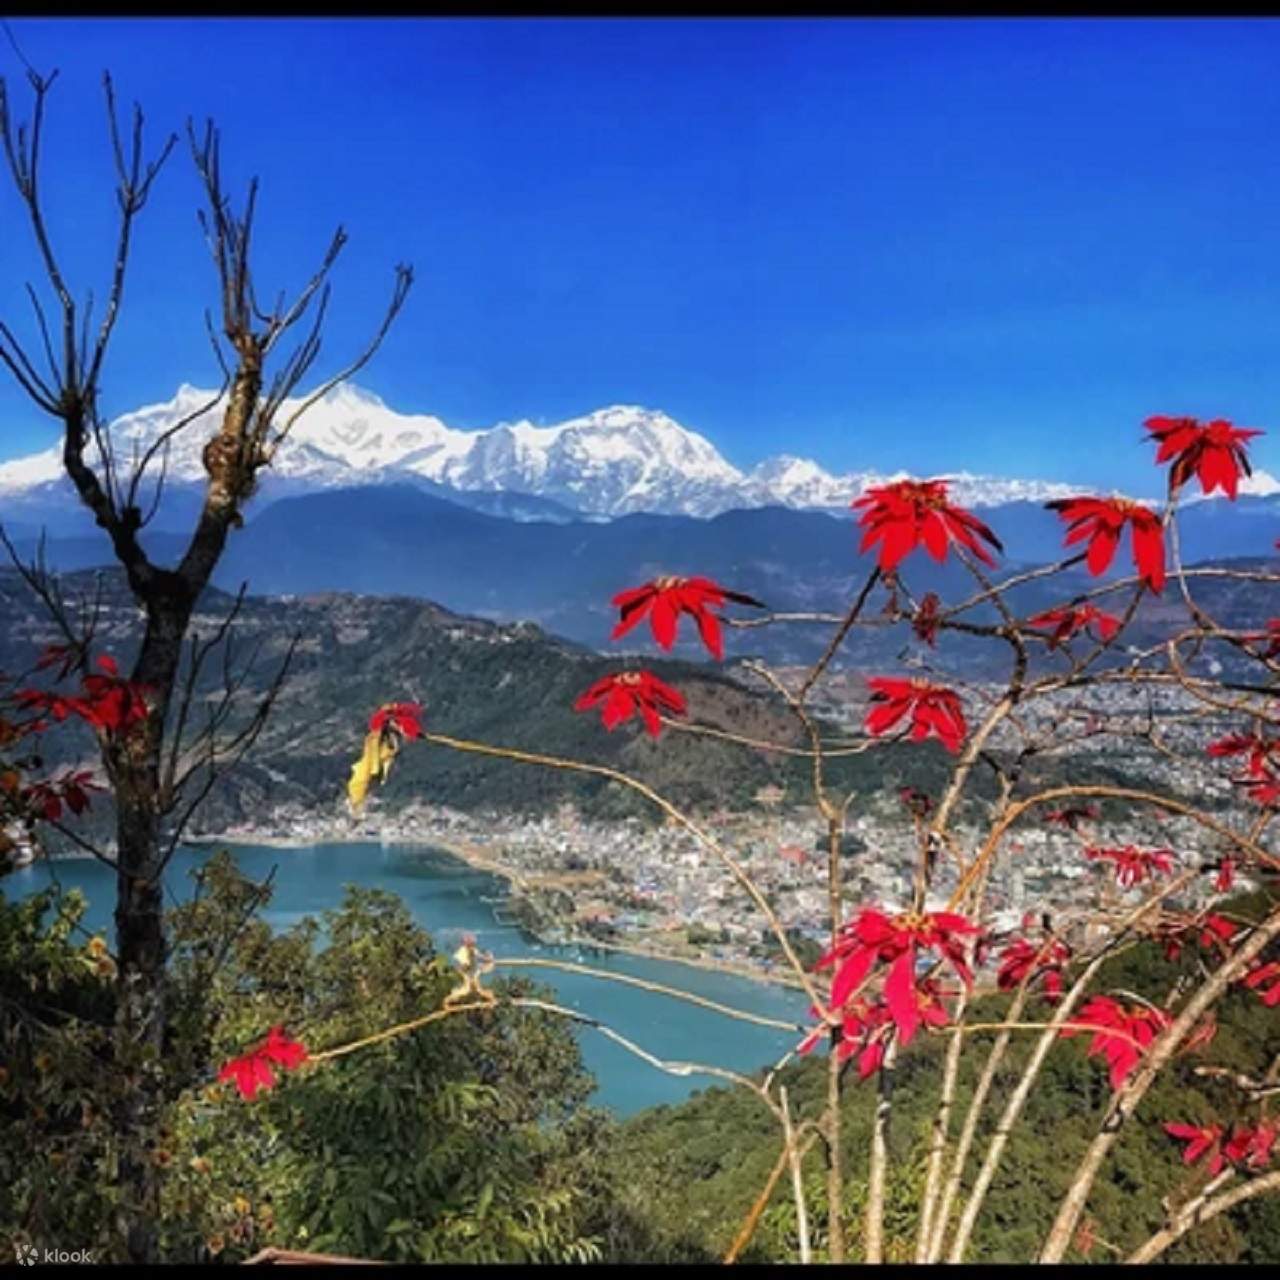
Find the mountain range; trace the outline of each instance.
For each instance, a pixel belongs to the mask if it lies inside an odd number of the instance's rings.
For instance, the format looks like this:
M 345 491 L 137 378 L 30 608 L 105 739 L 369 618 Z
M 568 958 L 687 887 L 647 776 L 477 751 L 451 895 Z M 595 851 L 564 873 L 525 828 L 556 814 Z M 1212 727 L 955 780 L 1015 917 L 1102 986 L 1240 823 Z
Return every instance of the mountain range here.
M 867 487 L 905 476 L 864 470 L 836 476 L 812 460 L 789 455 L 768 458 L 746 472 L 726 460 L 709 440 L 659 410 L 616 404 L 548 427 L 522 421 L 479 430 L 459 430 L 428 414 L 400 414 L 370 392 L 346 383 L 327 394 L 301 415 L 277 456 L 262 491 L 270 502 L 319 490 L 372 484 L 407 483 L 484 513 L 525 521 L 608 519 L 640 512 L 709 518 L 730 510 L 771 506 L 843 512 Z M 118 467 L 123 470 L 183 417 L 193 419 L 167 445 L 166 494 L 158 527 L 184 525 L 205 476 L 200 454 L 220 410 L 215 392 L 183 385 L 171 400 L 122 415 L 110 425 Z M 67 502 L 58 446 L 0 464 L 0 502 L 6 522 L 46 526 L 53 534 L 71 531 L 75 517 Z M 952 497 L 962 506 L 982 508 L 1072 496 L 1079 488 L 1052 481 L 998 478 L 960 472 L 950 476 Z M 1260 471 L 1244 488 L 1256 496 L 1280 495 L 1280 482 Z M 298 402 L 287 402 L 277 420 L 283 422 Z
M 232 535 L 214 582 L 229 591 L 246 581 L 252 594 L 304 596 L 333 591 L 413 597 L 499 621 L 531 620 L 547 630 L 595 648 L 611 649 L 612 595 L 663 573 L 705 574 L 783 610 L 840 610 L 863 581 L 872 561 L 861 554 L 848 496 L 885 477 L 869 473 L 835 477 L 803 459 L 772 459 L 745 476 L 722 458 L 708 441 L 655 411 L 615 406 L 550 428 L 523 423 L 474 432 L 455 431 L 434 417 L 398 415 L 368 393 L 348 386 L 330 393 L 303 417 L 246 512 L 247 524 Z M 0 465 L 0 521 L 24 557 L 33 554 L 43 527 L 51 566 L 67 571 L 111 564 L 110 545 L 60 479 L 57 449 Z M 1062 523 L 1042 502 L 1073 491 L 1060 484 L 958 476 L 956 500 L 982 511 L 1005 547 L 1001 571 L 1053 560 L 1062 555 Z M 1280 486 L 1257 472 L 1238 501 L 1190 501 L 1179 515 L 1182 556 L 1187 564 L 1245 556 L 1270 557 L 1280 530 Z M 209 418 L 174 438 L 160 517 L 143 531 L 143 544 L 160 564 L 177 560 L 202 490 L 200 449 L 213 423 Z M 135 457 L 172 423 L 212 402 L 214 395 L 185 386 L 172 401 L 125 415 L 113 424 L 118 459 Z M 785 662 L 813 660 L 822 627 L 731 631 L 729 651 Z M 957 600 L 973 588 L 964 568 L 916 554 L 904 568 L 912 590 Z M 891 660 L 904 645 L 903 628 L 885 628 L 853 636 L 841 655 L 855 666 Z M 1014 605 L 1028 611 L 1060 602 L 1088 584 L 1078 570 L 1065 580 L 1031 584 Z M 1271 617 L 1280 605 L 1255 600 L 1240 616 Z M 955 636 L 950 654 L 963 665 L 968 647 L 965 637 Z M 1117 554 L 1113 572 L 1129 572 L 1128 545 Z M 700 657 L 696 641 L 683 641 L 677 652 Z M 624 643 L 646 643 L 638 631 Z

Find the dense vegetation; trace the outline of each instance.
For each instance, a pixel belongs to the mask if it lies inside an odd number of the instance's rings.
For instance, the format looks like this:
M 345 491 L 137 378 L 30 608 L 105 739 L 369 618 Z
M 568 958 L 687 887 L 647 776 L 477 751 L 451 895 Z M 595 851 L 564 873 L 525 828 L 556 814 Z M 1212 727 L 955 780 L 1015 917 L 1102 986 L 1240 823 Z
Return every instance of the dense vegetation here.
M 624 1203 L 653 1227 L 655 1256 L 664 1261 L 696 1261 L 724 1255 L 780 1154 L 776 1124 L 754 1096 L 714 1086 L 679 1106 L 661 1106 L 629 1120 L 622 1128 L 619 1156 Z M 1131 1251 L 1161 1225 L 1165 1197 L 1179 1202 L 1208 1180 L 1203 1170 L 1182 1167 L 1179 1147 L 1162 1132 L 1163 1121 L 1202 1123 L 1231 1111 L 1233 1087 L 1195 1075 L 1206 1055 L 1216 1064 L 1245 1071 L 1280 1054 L 1280 1022 L 1249 992 L 1236 990 L 1221 1002 L 1211 1053 L 1187 1055 L 1157 1081 L 1098 1181 L 1088 1205 L 1096 1242 L 1085 1254 L 1077 1247 L 1068 1260 L 1113 1261 Z M 1033 1256 L 1052 1219 L 1075 1163 L 1098 1128 L 1110 1097 L 1105 1070 L 1077 1039 L 1054 1048 L 1020 1126 L 1014 1130 L 969 1253 L 972 1262 L 1013 1263 Z M 890 1138 L 892 1158 L 886 1212 L 886 1261 L 910 1261 L 915 1243 L 916 1205 L 924 1175 L 928 1128 L 936 1108 L 946 1036 L 919 1037 L 898 1062 Z M 1203 1263 L 1274 1263 L 1280 1260 L 1280 1200 L 1264 1195 L 1192 1232 L 1168 1251 L 1164 1261 Z M 867 1154 L 876 1095 L 873 1084 L 849 1079 L 842 1138 L 849 1175 L 846 1212 L 854 1222 L 865 1203 Z M 1097 990 L 1159 990 L 1172 988 L 1183 969 L 1148 942 L 1115 957 L 1100 973 Z M 793 1260 L 796 1248 L 794 1204 L 786 1178 L 780 1180 L 743 1261 Z M 825 1061 L 808 1059 L 783 1074 L 797 1117 L 819 1112 L 825 1089 Z M 1033 1036 L 1026 1034 L 999 1071 L 984 1133 L 991 1133 L 1002 1102 L 1018 1081 Z M 807 1199 L 815 1222 L 824 1221 L 826 1188 L 820 1146 L 805 1161 Z M 986 1054 L 963 1054 L 957 1114 L 962 1116 Z M 1257 920 L 1274 896 L 1262 893 L 1229 903 L 1224 912 Z M 1010 999 L 999 995 L 982 1000 L 972 1021 L 997 1021 Z M 823 1256 L 821 1231 L 814 1236 L 815 1258 Z
M 165 1046 L 165 1116 L 151 1159 L 163 1170 L 162 1257 L 172 1261 L 237 1260 L 269 1245 L 414 1261 L 562 1261 L 601 1257 L 627 1231 L 630 1250 L 643 1235 L 614 1204 L 608 1152 L 613 1121 L 583 1103 L 592 1086 L 566 1023 L 536 1009 L 510 1008 L 458 1015 L 421 1031 L 341 1056 L 247 1102 L 228 1084 L 215 1083 L 218 1067 L 279 1022 L 314 1051 L 349 1043 L 435 1009 L 453 982 L 450 966 L 393 895 L 352 890 L 342 908 L 275 934 L 253 915 L 266 896 L 221 855 L 206 865 L 196 901 L 171 913 L 174 947 L 169 996 L 175 1014 Z M 85 939 L 77 921 L 84 903 L 43 893 L 16 904 L 0 899 L 0 1246 L 12 1250 L 24 1241 L 93 1249 L 99 1262 L 115 1258 L 121 1242 L 111 1232 L 115 1145 L 107 1118 L 117 1093 L 133 1083 L 103 1072 L 113 1011 L 113 966 L 100 939 Z M 508 996 L 537 990 L 515 979 L 497 984 Z
M 315 1052 L 356 1041 L 436 1008 L 452 981 L 450 965 L 392 895 L 353 890 L 342 908 L 275 934 L 254 915 L 267 896 L 221 855 L 206 865 L 196 902 L 173 912 L 175 1022 L 165 1050 L 170 1077 L 166 1122 L 153 1157 L 164 1170 L 163 1254 L 168 1260 L 236 1260 L 270 1244 L 405 1261 L 712 1261 L 723 1255 L 778 1157 L 775 1123 L 743 1090 L 713 1088 L 619 1123 L 584 1103 L 592 1085 L 566 1022 L 536 1009 L 508 1008 L 457 1016 L 320 1064 L 247 1102 L 214 1081 L 217 1066 L 280 1021 Z M 113 1145 L 106 1117 L 116 1091 L 129 1085 L 100 1072 L 112 1010 L 111 960 L 78 926 L 80 903 L 44 894 L 0 907 L 0 1240 L 72 1241 L 110 1258 Z M 1077 1041 L 1055 1047 L 1022 1127 L 1015 1131 L 974 1242 L 974 1261 L 1007 1262 L 1023 1259 L 1044 1234 L 1071 1164 L 1095 1130 L 1110 1095 L 1103 1069 Z M 1135 1246 L 1160 1223 L 1164 1198 L 1182 1199 L 1205 1175 L 1183 1167 L 1160 1121 L 1205 1121 L 1230 1103 L 1229 1088 L 1195 1074 L 1202 1055 L 1191 1054 L 1156 1084 L 1099 1182 L 1090 1201 L 1091 1261 L 1107 1261 Z M 886 1256 L 905 1261 L 914 1242 L 914 1209 L 945 1037 L 920 1037 L 898 1063 Z M 1280 1260 L 1280 1201 L 1264 1196 L 1188 1235 L 1168 1253 L 1168 1261 L 1273 1263 Z M 1212 1060 L 1241 1070 L 1280 1053 L 1280 1027 L 1253 995 L 1239 991 L 1221 1002 Z M 851 1084 L 844 1105 L 849 1215 L 861 1210 L 874 1089 Z M 1157 989 L 1177 982 L 1181 966 L 1145 943 L 1109 961 L 1098 989 Z M 743 1261 L 787 1260 L 795 1250 L 794 1205 L 784 1179 L 778 1186 Z M 815 1057 L 786 1068 L 784 1077 L 798 1117 L 821 1108 L 826 1065 Z M 819 1147 L 804 1163 L 809 1201 L 822 1221 L 825 1186 Z M 1017 1080 L 1026 1040 L 996 1078 L 996 1107 Z M 963 1058 L 960 1113 L 984 1057 L 980 1052 Z M 1236 900 L 1224 910 L 1257 919 L 1271 893 Z M 996 1022 L 1007 997 L 986 997 L 980 1014 Z M 538 990 L 514 978 L 497 985 L 508 996 Z
M 802 758 L 749 750 L 711 738 L 669 733 L 659 745 L 643 733 L 602 733 L 597 716 L 574 713 L 573 700 L 616 662 L 528 625 L 499 625 L 409 598 L 326 595 L 301 599 L 246 598 L 236 619 L 232 661 L 250 661 L 247 675 L 234 694 L 243 720 L 252 714 L 279 669 L 295 631 L 302 637 L 268 723 L 251 754 L 234 773 L 219 780 L 196 812 L 192 831 L 220 831 L 233 824 L 262 821 L 281 803 L 341 822 L 347 816 L 341 789 L 360 744 L 362 721 L 352 708 L 376 708 L 391 688 L 425 703 L 429 726 L 442 734 L 603 764 L 629 772 L 689 811 L 746 810 L 759 787 L 777 783 L 795 797 L 804 794 L 810 768 Z M 405 752 L 374 804 L 387 813 L 415 801 L 486 812 L 547 813 L 570 800 L 590 817 L 660 819 L 653 806 L 608 780 L 529 767 L 451 751 L 420 748 Z M 802 735 L 783 706 L 705 663 L 659 660 L 648 665 L 686 694 L 694 721 L 756 739 L 797 746 Z M 871 754 L 832 759 L 827 767 L 833 788 L 891 799 L 903 785 L 937 793 L 952 763 L 941 746 L 932 744 L 888 744 Z M 14 570 L 0 569 L 0 602 L 7 624 L 0 636 L 0 671 L 28 671 L 43 647 L 59 638 L 42 607 Z M 67 597 L 99 600 L 98 646 L 127 664 L 139 643 L 139 619 L 120 573 L 70 575 L 63 584 Z M 70 722 L 41 744 L 51 763 L 92 760 L 92 737 L 83 727 Z M 192 625 L 197 634 L 209 638 L 232 606 L 233 599 L 210 588 Z M 221 656 L 208 664 L 197 685 L 200 703 L 211 705 L 222 695 Z M 1062 762 L 1043 757 L 1028 764 L 1028 783 L 1062 777 Z M 110 797 L 102 797 L 83 821 L 90 832 L 110 831 Z M 1123 762 L 1099 764 L 1097 778 L 1122 783 L 1133 777 Z M 973 783 L 978 800 L 995 795 L 991 774 L 979 772 Z

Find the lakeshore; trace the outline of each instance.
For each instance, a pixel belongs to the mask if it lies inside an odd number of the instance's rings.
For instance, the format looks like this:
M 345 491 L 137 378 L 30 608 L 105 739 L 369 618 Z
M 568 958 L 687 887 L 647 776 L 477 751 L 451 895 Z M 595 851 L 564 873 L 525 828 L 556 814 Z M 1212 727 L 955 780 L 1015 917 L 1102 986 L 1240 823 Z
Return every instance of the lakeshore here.
M 526 975 L 554 991 L 557 1003 L 623 1035 L 660 1063 L 702 1062 L 713 1068 L 750 1073 L 794 1050 L 806 1025 L 808 1002 L 800 992 L 772 981 L 750 980 L 721 966 L 693 965 L 643 952 L 537 942 L 493 906 L 508 882 L 425 840 L 317 842 L 289 840 L 258 844 L 237 831 L 234 839 L 204 838 L 201 848 L 179 847 L 165 873 L 166 900 L 175 905 L 190 900 L 211 847 L 226 846 L 244 874 L 258 882 L 273 875 L 273 893 L 261 916 L 272 929 L 283 930 L 342 907 L 348 886 L 393 892 L 443 955 L 451 954 L 466 933 L 474 934 L 481 949 L 509 961 L 552 962 Z M 695 1090 L 724 1083 L 713 1073 L 672 1074 L 628 1052 L 587 1025 L 575 1029 L 586 1065 L 599 1084 L 593 1101 L 622 1115 L 687 1098 Z M 3 878 L 0 892 L 18 899 L 49 886 L 55 875 L 62 888 L 82 891 L 89 904 L 81 924 L 88 934 L 110 934 L 116 887 L 114 869 L 93 857 L 28 865 Z M 769 1020 L 763 1025 L 727 1017 L 716 1006 Z M 712 1007 L 671 998 L 662 989 L 680 989 Z
M 776 971 L 703 956 L 685 956 L 636 942 L 602 940 L 593 936 L 568 933 L 560 943 L 522 924 L 520 928 L 543 946 L 563 945 L 581 950 L 607 952 L 672 963 L 788 989 L 803 990 L 802 985 L 795 975 L 780 969 Z M 382 847 L 410 848 L 428 845 L 454 857 L 474 870 L 501 878 L 517 891 L 526 892 L 530 886 L 529 873 L 499 862 L 480 846 L 432 834 L 412 836 L 396 833 L 382 836 L 376 841 Z M 185 839 L 183 843 L 194 847 L 223 846 L 259 847 L 283 850 L 305 849 L 326 841 L 309 837 L 268 835 L 238 831 L 229 833 L 205 833 Z M 343 834 L 335 831 L 329 837 L 341 839 Z

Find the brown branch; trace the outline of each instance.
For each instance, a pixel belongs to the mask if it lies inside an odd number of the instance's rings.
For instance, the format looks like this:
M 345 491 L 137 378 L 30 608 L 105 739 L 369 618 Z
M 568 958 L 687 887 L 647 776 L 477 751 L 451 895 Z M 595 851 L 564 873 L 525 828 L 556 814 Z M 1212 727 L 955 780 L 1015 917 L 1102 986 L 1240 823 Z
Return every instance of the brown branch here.
M 1159 1072 L 1172 1057 L 1178 1046 L 1208 1008 L 1280 931 L 1280 909 L 1277 909 L 1199 988 L 1169 1027 L 1158 1036 L 1143 1056 L 1142 1063 L 1114 1095 L 1099 1132 L 1082 1160 L 1043 1247 L 1039 1261 L 1059 1262 L 1068 1246 L 1102 1163 Z

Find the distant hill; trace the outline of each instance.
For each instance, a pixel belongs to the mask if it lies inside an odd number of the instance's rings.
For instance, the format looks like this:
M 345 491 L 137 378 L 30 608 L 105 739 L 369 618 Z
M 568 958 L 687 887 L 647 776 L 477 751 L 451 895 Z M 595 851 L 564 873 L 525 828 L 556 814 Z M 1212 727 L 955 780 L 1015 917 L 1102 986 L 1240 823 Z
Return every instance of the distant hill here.
M 218 786 L 201 807 L 197 830 L 267 816 L 271 805 L 290 802 L 332 816 L 344 812 L 344 788 L 370 713 L 387 700 L 413 699 L 426 703 L 428 725 L 442 733 L 624 768 L 692 808 L 746 807 L 759 786 L 784 781 L 795 760 L 761 755 L 729 744 L 670 733 L 655 743 L 633 723 L 608 733 L 596 713 L 574 713 L 571 703 L 585 688 L 620 664 L 527 625 L 497 625 L 414 599 L 319 595 L 247 601 L 234 629 L 233 663 L 250 660 L 252 672 L 236 699 L 242 715 L 251 713 L 296 631 L 302 638 L 282 694 L 259 742 L 230 782 Z M 547 812 L 569 798 L 597 816 L 657 815 L 647 803 L 606 780 L 517 765 L 420 745 L 406 750 L 372 806 L 396 811 L 409 798 L 471 810 Z M 699 721 L 787 745 L 799 741 L 791 715 L 711 666 L 656 660 L 645 664 L 682 690 Z M 28 671 L 41 648 L 58 637 L 43 611 L 13 570 L 0 570 L 0 671 Z M 103 596 L 97 648 L 129 661 L 139 640 L 139 617 L 119 573 L 101 574 Z M 49 735 L 42 745 L 50 762 L 94 762 L 94 747 L 74 722 Z M 202 600 L 193 630 L 208 637 L 232 599 L 213 589 Z M 220 656 L 198 685 L 203 701 L 220 697 Z M 63 585 L 71 599 L 91 590 L 96 574 L 70 575 Z M 917 769 L 937 753 L 912 758 Z
M 608 638 L 617 614 L 609 601 L 616 592 L 665 572 L 707 575 L 786 611 L 842 611 L 866 578 L 873 558 L 856 554 L 860 535 L 852 518 L 774 507 L 729 511 L 712 518 L 636 514 L 605 522 L 522 522 L 470 509 L 408 483 L 327 490 L 277 502 L 260 511 L 231 539 L 214 581 L 227 591 L 247 582 L 255 595 L 327 592 L 412 596 L 499 621 L 531 620 L 543 629 L 608 652 L 619 649 Z M 1181 517 L 1184 556 L 1189 564 L 1243 556 L 1241 562 L 1280 566 L 1271 546 L 1280 532 L 1280 506 L 1271 498 L 1245 498 L 1235 504 L 1203 502 L 1190 505 Z M 1061 520 L 1034 503 L 1014 503 L 984 513 L 1007 548 L 1001 574 L 1061 556 Z M 727 652 L 790 664 L 814 660 L 828 637 L 819 625 L 730 631 Z M 1280 592 L 1218 581 L 1196 586 L 1208 606 L 1224 599 L 1223 620 L 1240 627 L 1259 626 L 1280 613 Z M 948 602 L 972 594 L 975 583 L 962 566 L 914 555 L 902 570 L 916 597 L 933 590 Z M 855 632 L 841 653 L 841 661 L 855 667 L 884 666 L 917 641 L 905 626 Z M 1007 661 L 1001 647 L 951 634 L 942 653 L 943 666 L 971 676 L 1002 675 Z M 1034 581 L 1012 592 L 1011 603 L 1025 617 L 1097 585 L 1078 569 L 1049 581 Z M 1187 617 L 1172 586 L 1161 601 L 1144 602 L 1132 638 L 1139 644 L 1162 638 Z M 110 557 L 104 535 L 96 531 L 83 537 L 50 541 L 49 562 L 70 570 L 103 563 Z M 178 535 L 156 530 L 145 543 L 160 560 L 175 560 L 185 543 Z M 1114 573 L 1132 571 L 1127 542 L 1116 556 Z M 683 640 L 677 654 L 702 657 L 696 639 Z M 649 644 L 642 628 L 622 643 L 637 648 Z M 976 620 L 993 620 L 996 614 L 989 608 L 975 612 Z M 878 591 L 869 608 L 878 613 L 886 598 Z M 35 545 L 30 539 L 18 543 L 28 555 Z

